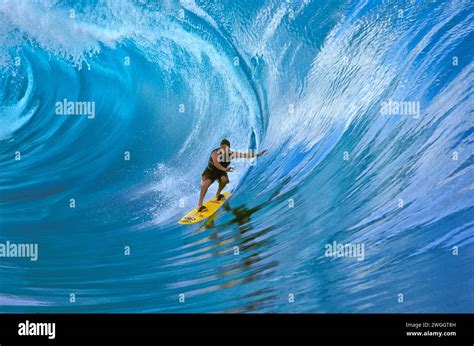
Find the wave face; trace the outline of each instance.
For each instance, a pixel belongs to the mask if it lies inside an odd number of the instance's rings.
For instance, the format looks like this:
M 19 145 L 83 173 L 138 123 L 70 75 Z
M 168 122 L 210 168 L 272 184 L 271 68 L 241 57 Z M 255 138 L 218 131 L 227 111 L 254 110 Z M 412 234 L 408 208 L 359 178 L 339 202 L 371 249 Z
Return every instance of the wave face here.
M 0 304 L 2 312 L 474 312 L 474 226 L 473 27 L 474 5 L 467 1 L 406 2 L 296 1 L 241 2 L 163 1 L 21 1 L 0 1 L 0 163 L 0 242 L 38 244 L 38 259 L 3 257 L 0 262 Z M 200 176 L 210 152 L 225 136 L 237 150 L 270 148 L 268 154 L 251 163 L 237 162 L 230 177 L 233 194 L 228 207 L 206 226 L 182 227 L 175 222 L 198 202 Z M 94 115 L 58 115 L 57 107 L 62 101 L 94 103 Z M 329 257 L 327 250 L 338 244 L 353 244 L 364 252 Z

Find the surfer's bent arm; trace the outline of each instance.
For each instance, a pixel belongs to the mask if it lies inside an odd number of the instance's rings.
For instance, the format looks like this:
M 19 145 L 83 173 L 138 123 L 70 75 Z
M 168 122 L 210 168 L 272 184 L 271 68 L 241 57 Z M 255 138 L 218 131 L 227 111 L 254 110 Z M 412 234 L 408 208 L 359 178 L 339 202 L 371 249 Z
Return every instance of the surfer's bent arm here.
M 227 168 L 224 167 L 219 163 L 218 159 L 218 155 L 217 151 L 213 153 L 212 154 L 212 160 L 215 167 L 220 170 L 226 172 L 228 171 Z
M 261 156 L 267 152 L 267 150 L 263 150 L 257 153 L 253 152 L 245 153 L 236 152 L 232 152 L 232 158 L 253 158 Z

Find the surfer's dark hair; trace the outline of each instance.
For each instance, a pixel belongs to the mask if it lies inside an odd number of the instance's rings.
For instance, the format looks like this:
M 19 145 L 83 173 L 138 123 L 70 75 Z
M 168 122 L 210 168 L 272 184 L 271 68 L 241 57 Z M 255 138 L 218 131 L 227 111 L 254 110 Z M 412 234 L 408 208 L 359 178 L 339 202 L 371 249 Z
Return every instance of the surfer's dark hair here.
M 223 145 L 228 145 L 226 146 L 230 147 L 230 141 L 226 139 L 222 139 L 221 144 L 220 142 L 221 147 Z

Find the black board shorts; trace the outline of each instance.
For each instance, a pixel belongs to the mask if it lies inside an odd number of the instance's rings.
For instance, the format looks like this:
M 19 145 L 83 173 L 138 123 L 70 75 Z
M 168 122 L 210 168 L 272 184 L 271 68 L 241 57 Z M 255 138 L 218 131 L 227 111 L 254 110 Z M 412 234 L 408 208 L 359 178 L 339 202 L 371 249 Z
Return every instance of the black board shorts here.
M 213 183 L 216 179 L 220 181 L 220 178 L 223 176 L 227 177 L 227 178 L 229 181 L 228 177 L 227 172 L 216 169 L 211 169 L 207 168 L 203 171 L 202 176 L 203 178 L 210 179 Z

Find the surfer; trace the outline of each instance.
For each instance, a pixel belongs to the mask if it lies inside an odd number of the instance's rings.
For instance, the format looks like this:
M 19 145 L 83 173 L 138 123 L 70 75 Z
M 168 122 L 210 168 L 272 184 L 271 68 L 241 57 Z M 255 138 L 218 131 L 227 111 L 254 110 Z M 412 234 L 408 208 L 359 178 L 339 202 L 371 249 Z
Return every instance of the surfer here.
M 203 206 L 203 201 L 209 187 L 215 180 L 218 180 L 219 186 L 216 195 L 218 201 L 222 200 L 224 197 L 221 192 L 225 186 L 229 183 L 228 172 L 232 172 L 234 168 L 230 166 L 231 160 L 237 158 L 253 158 L 258 157 L 266 153 L 268 150 L 264 150 L 257 153 L 244 153 L 234 152 L 230 150 L 230 140 L 224 139 L 220 142 L 220 147 L 215 149 L 211 153 L 207 166 L 202 174 L 201 187 L 202 185 L 198 206 L 198 211 L 201 212 L 207 211 L 207 207 Z

